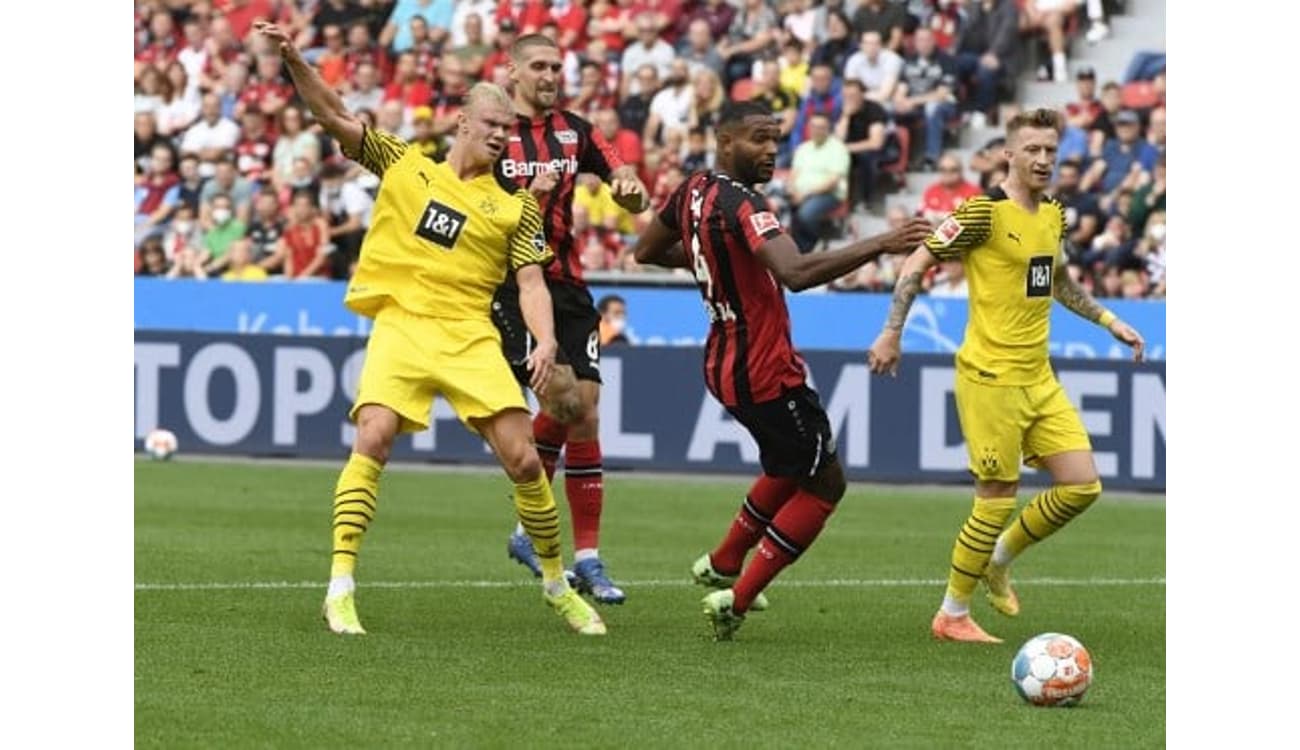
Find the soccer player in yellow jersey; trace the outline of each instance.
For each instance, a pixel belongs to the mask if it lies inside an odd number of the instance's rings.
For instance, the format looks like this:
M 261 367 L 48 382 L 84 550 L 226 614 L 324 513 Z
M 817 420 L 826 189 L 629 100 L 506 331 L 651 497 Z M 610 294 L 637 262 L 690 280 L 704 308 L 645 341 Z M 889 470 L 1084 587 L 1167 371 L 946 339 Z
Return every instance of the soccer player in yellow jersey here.
M 556 350 L 550 299 L 541 268 L 553 258 L 543 235 L 539 207 L 530 193 L 497 179 L 492 170 L 515 120 L 510 98 L 500 87 L 482 82 L 470 90 L 458 119 L 455 143 L 442 161 L 435 161 L 391 134 L 365 127 L 301 57 L 283 29 L 260 22 L 256 28 L 278 48 L 299 93 L 320 123 L 349 156 L 382 178 L 371 221 L 344 303 L 350 310 L 375 319 L 351 417 L 358 425 L 353 450 L 337 484 L 334 501 L 332 567 L 323 613 L 332 632 L 364 634 L 355 609 L 353 573 L 361 540 L 375 514 L 379 477 L 397 433 L 426 430 L 435 396 L 448 399 L 465 426 L 486 438 L 513 483 L 517 515 L 534 544 L 542 567 L 544 598 L 575 631 L 592 636 L 606 633 L 601 617 L 566 582 L 560 555 L 558 512 L 533 442 L 530 413 L 501 350 L 500 337 L 490 318 L 491 296 L 510 271 L 517 279 L 524 318 L 537 343 L 528 360 L 534 390 L 544 392 L 553 369 Z
M 925 271 L 938 261 L 961 259 L 968 280 L 970 315 L 963 342 L 956 355 L 956 401 L 975 485 L 974 507 L 954 542 L 947 592 L 930 628 L 940 640 L 999 643 L 970 618 L 969 602 L 979 580 L 984 579 L 993 608 L 1011 617 L 1019 613 L 1019 602 L 1009 582 L 1009 565 L 1026 547 L 1049 536 L 1089 507 L 1102 492 L 1087 431 L 1048 363 L 1049 316 L 1053 298 L 1078 315 L 1107 328 L 1115 338 L 1133 348 L 1135 361 L 1142 360 L 1144 341 L 1135 330 L 1097 303 L 1069 276 L 1061 243 L 1065 227 L 1064 206 L 1045 194 L 1055 162 L 1063 118 L 1055 110 L 1039 109 L 1019 114 L 1008 122 L 1005 150 L 1010 166 L 1008 178 L 999 186 L 960 205 L 902 265 L 886 325 L 867 355 L 873 373 L 897 373 L 901 332 Z M 1028 465 L 1048 470 L 1054 485 L 1036 496 L 1008 526 L 1015 508 L 1021 459 Z

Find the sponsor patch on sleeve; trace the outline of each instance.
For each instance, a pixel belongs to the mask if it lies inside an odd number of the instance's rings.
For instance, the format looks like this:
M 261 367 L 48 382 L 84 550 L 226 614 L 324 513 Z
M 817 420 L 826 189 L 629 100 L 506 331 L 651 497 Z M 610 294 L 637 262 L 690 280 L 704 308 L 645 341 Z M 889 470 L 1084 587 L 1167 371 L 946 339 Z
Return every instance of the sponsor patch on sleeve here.
M 755 233 L 761 236 L 770 231 L 780 229 L 780 225 L 779 221 L 773 213 L 769 211 L 764 211 L 753 214 L 748 218 Z
M 946 247 L 952 244 L 965 228 L 952 215 L 945 220 L 934 230 L 934 235 L 941 245 Z

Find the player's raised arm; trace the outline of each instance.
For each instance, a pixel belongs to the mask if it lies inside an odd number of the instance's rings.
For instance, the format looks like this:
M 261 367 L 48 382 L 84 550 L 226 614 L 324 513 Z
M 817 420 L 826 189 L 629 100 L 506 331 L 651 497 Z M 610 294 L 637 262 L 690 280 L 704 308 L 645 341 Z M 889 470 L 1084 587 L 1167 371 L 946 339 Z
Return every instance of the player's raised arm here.
M 930 225 L 924 218 L 914 217 L 897 229 L 852 244 L 837 250 L 819 253 L 801 254 L 790 235 L 782 232 L 763 242 L 758 249 L 758 256 L 784 286 L 795 292 L 825 284 L 869 262 L 882 254 L 907 252 L 917 247 L 931 231 Z
M 360 120 L 347 110 L 341 98 L 322 80 L 313 67 L 304 60 L 292 40 L 284 30 L 275 24 L 259 21 L 254 24 L 254 29 L 268 38 L 275 47 L 286 66 L 296 89 L 315 117 L 327 132 L 340 143 L 346 154 L 359 154 L 365 128 Z
M 1145 341 L 1138 332 L 1099 303 L 1068 274 L 1068 258 L 1062 253 L 1058 259 L 1054 273 L 1053 297 L 1065 307 L 1081 317 L 1108 329 L 1116 339 L 1133 348 L 1135 361 L 1143 362 Z

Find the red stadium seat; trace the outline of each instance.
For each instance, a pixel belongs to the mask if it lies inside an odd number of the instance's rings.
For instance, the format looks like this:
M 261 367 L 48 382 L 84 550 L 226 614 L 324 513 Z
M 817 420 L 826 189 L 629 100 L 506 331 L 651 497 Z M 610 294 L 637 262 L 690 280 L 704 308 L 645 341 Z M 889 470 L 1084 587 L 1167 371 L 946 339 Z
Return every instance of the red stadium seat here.
M 757 85 L 755 81 L 749 78 L 745 78 L 734 81 L 730 89 L 730 98 L 734 101 L 746 101 L 752 98 L 757 89 Z
M 1126 83 L 1121 90 L 1121 99 L 1123 107 L 1131 109 L 1150 109 L 1159 103 L 1159 97 L 1152 82 L 1143 80 Z

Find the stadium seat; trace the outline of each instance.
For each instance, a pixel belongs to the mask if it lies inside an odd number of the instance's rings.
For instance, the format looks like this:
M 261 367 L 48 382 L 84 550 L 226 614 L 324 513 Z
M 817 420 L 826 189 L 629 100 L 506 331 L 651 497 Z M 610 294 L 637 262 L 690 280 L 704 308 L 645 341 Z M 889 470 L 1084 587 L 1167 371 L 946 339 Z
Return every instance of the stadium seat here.
M 1159 97 L 1152 82 L 1145 79 L 1124 84 L 1121 90 L 1121 99 L 1123 107 L 1131 109 L 1145 110 L 1154 107 L 1159 101 Z
M 752 98 L 758 87 L 756 82 L 750 78 L 737 79 L 731 86 L 730 91 L 730 98 L 734 101 L 746 101 Z

